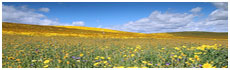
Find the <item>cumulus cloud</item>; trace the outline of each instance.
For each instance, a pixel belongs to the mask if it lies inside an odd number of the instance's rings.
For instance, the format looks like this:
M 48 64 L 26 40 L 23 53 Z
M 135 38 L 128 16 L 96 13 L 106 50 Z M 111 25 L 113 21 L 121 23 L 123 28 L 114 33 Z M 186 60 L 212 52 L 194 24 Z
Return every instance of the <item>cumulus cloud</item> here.
M 3 5 L 2 7 L 2 11 L 3 15 L 2 13 L 3 21 L 6 22 L 14 22 L 18 23 L 33 24 L 38 24 L 45 25 L 49 25 L 54 24 L 52 25 L 59 24 L 57 23 L 59 22 L 48 19 L 47 18 L 45 15 L 38 13 L 34 12 L 34 11 L 27 8 L 26 6 L 18 7 Z
M 40 8 L 39 11 L 44 12 L 49 12 L 51 10 L 48 8 Z
M 181 29 L 188 31 L 202 31 L 217 32 L 228 32 L 228 9 L 227 11 L 228 6 L 227 2 L 219 2 L 215 3 L 211 3 L 215 6 L 216 6 L 217 9 L 211 12 L 208 16 L 208 17 L 203 20 L 202 20 L 198 22 L 192 22 L 190 23 L 185 27 L 178 28 L 178 31 L 183 30 Z
M 211 4 L 215 5 L 218 9 L 220 9 L 227 10 L 228 8 L 228 2 L 215 2 Z
M 128 23 L 123 25 L 111 27 L 111 29 L 126 30 L 124 31 L 137 32 L 150 33 L 161 32 L 168 32 L 177 31 L 177 29 L 181 27 L 185 27 L 187 24 L 191 23 L 193 18 L 196 17 L 195 15 L 186 13 L 170 13 L 157 11 L 153 11 L 149 16 L 150 17 L 143 18 L 135 21 L 131 21 Z
M 214 10 L 209 16 L 210 16 L 210 20 L 227 20 L 228 18 L 228 3 L 226 2 L 216 2 L 218 3 L 213 3 L 213 5 L 214 5 L 219 9 Z
M 220 32 L 227 32 L 228 30 L 228 20 L 227 22 L 228 17 L 227 6 L 227 2 L 225 3 L 213 3 L 213 5 L 217 7 L 217 9 L 211 12 L 208 16 L 208 17 L 203 20 L 198 21 L 194 21 L 195 18 L 200 17 L 195 13 L 201 12 L 202 8 L 200 7 L 193 8 L 189 11 L 193 13 L 172 13 L 157 11 L 153 11 L 149 16 L 149 17 L 142 18 L 138 20 L 134 21 L 131 21 L 127 23 L 122 25 L 118 25 L 110 27 L 105 27 L 111 29 L 127 31 L 132 32 L 150 33 L 169 32 L 188 31 L 201 31 Z
M 208 18 L 204 21 L 203 20 L 203 24 L 207 26 L 208 27 L 204 27 L 208 29 L 207 31 L 222 32 L 227 32 L 228 30 L 228 3 L 226 2 L 216 2 L 218 3 L 213 3 L 214 7 L 215 5 L 217 9 L 213 11 L 210 13 Z
M 79 22 L 76 23 L 75 21 L 73 24 L 63 23 L 58 22 L 58 20 L 52 20 L 48 18 L 44 14 L 38 13 L 37 13 L 35 9 L 31 9 L 26 6 L 19 6 L 19 7 L 4 5 L 3 3 L 2 8 L 2 18 L 3 22 L 9 22 L 20 23 L 29 24 L 44 25 L 75 25 L 79 24 L 80 25 L 84 25 L 84 22 L 83 21 Z M 49 8 L 42 8 L 38 9 L 39 11 L 48 12 L 50 11 Z
M 85 25 L 83 21 L 75 21 L 71 23 L 73 24 L 71 25 L 78 26 L 84 26 Z
M 197 13 L 201 11 L 203 9 L 201 7 L 198 7 L 191 9 L 190 12 L 195 13 Z

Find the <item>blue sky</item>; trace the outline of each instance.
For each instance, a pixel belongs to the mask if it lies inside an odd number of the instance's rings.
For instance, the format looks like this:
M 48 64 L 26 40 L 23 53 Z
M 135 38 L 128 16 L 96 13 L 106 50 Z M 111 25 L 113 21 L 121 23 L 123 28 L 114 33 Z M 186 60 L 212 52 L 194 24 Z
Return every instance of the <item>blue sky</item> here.
M 143 2 L 122 2 L 124 3 L 116 2 L 111 3 L 105 2 L 42 2 L 44 3 L 38 2 L 3 2 L 3 21 L 10 22 L 16 22 L 28 24 L 52 25 L 74 25 L 78 26 L 97 27 L 119 30 L 133 32 L 149 33 L 164 32 L 192 31 L 200 31 L 221 32 L 225 32 L 227 31 L 226 27 L 220 28 L 221 27 L 229 23 L 225 21 L 209 22 L 213 18 L 227 18 L 222 14 L 216 14 L 222 12 L 226 13 L 226 10 L 223 10 L 226 3 L 219 3 L 195 2 L 147 2 L 149 3 Z M 27 13 L 29 12 L 32 14 L 16 15 L 9 14 L 6 12 L 16 13 L 15 11 L 8 10 L 12 8 L 23 13 Z M 18 16 L 25 17 L 25 19 L 16 19 L 20 17 L 8 17 L 11 16 Z M 150 17 L 155 11 L 155 15 L 159 15 L 159 17 L 153 17 L 155 16 Z M 179 22 L 172 21 L 175 16 L 176 20 L 181 21 L 181 23 Z M 41 17 L 30 16 L 32 15 L 41 15 Z M 198 28 L 203 26 L 207 27 L 206 29 Z M 143 19 L 149 19 L 145 21 L 138 22 Z M 32 23 L 32 21 L 37 21 L 41 23 Z M 180 19 L 184 17 L 189 17 L 186 19 Z M 29 16 L 31 20 L 26 20 Z M 165 20 L 155 20 L 161 18 Z M 195 12 L 190 11 L 194 8 Z M 188 28 L 183 30 L 179 28 Z M 171 14 L 171 17 L 166 16 Z M 177 15 L 182 16 L 177 18 Z M 223 24 L 216 24 L 220 22 Z M 213 11 L 219 11 L 216 13 Z M 215 25 L 221 25 L 216 27 Z M 167 18 L 162 18 L 163 17 L 169 17 Z M 5 13 L 7 15 L 4 15 L 4 11 Z M 195 26 L 190 26 L 194 24 Z M 168 22 L 164 22 L 166 21 L 170 21 Z M 172 26 L 174 27 L 167 27 Z

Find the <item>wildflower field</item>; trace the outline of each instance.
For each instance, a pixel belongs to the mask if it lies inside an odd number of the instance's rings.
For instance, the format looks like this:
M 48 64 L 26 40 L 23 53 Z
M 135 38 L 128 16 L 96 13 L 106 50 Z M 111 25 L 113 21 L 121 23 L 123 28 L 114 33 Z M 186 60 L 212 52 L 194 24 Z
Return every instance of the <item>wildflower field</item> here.
M 31 25 L 11 23 L 7 23 L 3 22 L 2 25 L 3 29 L 2 38 L 2 67 L 5 68 L 227 68 L 228 62 L 228 37 L 227 33 L 220 33 L 198 32 L 165 33 L 148 34 L 125 32 L 105 29 L 81 27 L 74 27 L 52 26 L 45 26 Z

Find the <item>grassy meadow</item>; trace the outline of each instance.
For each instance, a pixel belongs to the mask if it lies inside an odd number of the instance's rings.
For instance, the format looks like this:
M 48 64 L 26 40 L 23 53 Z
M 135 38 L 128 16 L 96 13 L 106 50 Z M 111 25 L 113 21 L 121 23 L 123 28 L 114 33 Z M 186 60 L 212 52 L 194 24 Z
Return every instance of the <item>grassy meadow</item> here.
M 56 26 L 45 26 L 22 24 L 2 22 L 2 28 L 2 67 L 5 68 L 228 68 L 228 33 L 197 32 L 185 32 L 163 33 L 157 33 L 149 34 L 128 32 L 105 29 L 85 27 Z

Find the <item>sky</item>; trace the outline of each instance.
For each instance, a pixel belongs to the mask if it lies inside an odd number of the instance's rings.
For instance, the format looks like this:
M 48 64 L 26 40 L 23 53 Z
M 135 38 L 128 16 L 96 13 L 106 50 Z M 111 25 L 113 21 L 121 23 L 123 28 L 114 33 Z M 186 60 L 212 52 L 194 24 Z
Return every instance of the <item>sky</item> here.
M 207 2 L 3 2 L 2 9 L 2 18 L 3 22 L 9 22 L 29 24 L 44 25 L 53 25 L 76 26 L 81 26 L 103 28 L 132 32 L 147 33 L 156 33 L 171 32 L 192 31 L 196 31 L 219 32 L 228 32 L 228 2 L 219 2 L 215 3 Z

